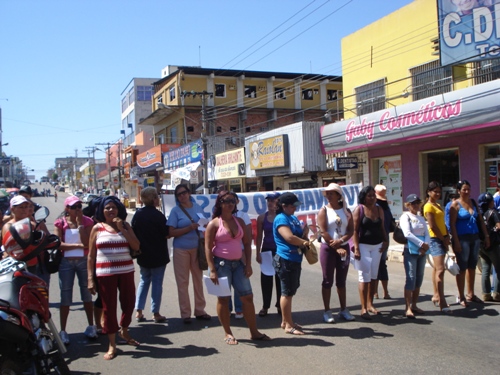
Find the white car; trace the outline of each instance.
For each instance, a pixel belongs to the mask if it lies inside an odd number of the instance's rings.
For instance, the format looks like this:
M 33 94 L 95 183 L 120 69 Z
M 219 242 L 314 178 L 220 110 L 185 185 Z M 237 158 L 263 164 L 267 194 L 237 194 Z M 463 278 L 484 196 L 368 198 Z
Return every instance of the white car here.
M 83 195 L 84 195 L 83 191 L 77 191 L 73 194 L 76 196 L 80 199 L 82 199 Z

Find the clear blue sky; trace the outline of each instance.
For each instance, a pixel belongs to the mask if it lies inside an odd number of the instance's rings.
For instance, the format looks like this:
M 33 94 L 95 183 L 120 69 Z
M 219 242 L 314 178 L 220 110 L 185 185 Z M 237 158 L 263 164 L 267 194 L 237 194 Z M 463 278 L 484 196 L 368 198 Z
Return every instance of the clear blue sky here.
M 0 106 L 2 110 L 2 142 L 10 145 L 2 147 L 7 155 L 18 156 L 39 180 L 53 166 L 55 157 L 75 156 L 86 157 L 85 149 L 98 143 L 115 141 L 120 137 L 121 92 L 133 77 L 160 77 L 161 69 L 167 65 L 188 65 L 205 67 L 341 75 L 340 41 L 343 37 L 412 2 L 408 0 L 137 0 L 0 0 Z M 97 152 L 95 157 L 105 157 Z

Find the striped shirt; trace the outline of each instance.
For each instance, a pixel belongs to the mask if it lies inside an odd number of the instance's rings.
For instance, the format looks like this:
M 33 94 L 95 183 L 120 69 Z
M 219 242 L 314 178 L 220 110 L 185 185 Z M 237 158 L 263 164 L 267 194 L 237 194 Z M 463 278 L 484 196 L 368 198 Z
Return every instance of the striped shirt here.
M 121 232 L 118 233 L 107 231 L 103 224 L 99 224 L 96 242 L 97 249 L 96 262 L 96 276 L 98 277 L 109 276 L 134 272 L 134 265 L 131 256 L 128 242 L 122 234 Z

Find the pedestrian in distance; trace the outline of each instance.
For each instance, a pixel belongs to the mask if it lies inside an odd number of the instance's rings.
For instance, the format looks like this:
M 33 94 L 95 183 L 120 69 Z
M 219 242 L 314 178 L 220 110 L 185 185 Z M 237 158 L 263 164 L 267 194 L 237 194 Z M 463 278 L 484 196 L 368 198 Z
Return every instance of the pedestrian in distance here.
M 320 251 L 320 261 L 323 273 L 322 290 L 322 296 L 324 307 L 323 320 L 327 323 L 336 323 L 330 306 L 331 292 L 333 285 L 334 275 L 340 306 L 339 317 L 347 321 L 351 321 L 355 319 L 346 307 L 346 280 L 349 268 L 350 258 L 349 240 L 352 236 L 354 228 L 353 217 L 344 200 L 344 195 L 342 189 L 338 184 L 330 183 L 322 192 L 328 201 L 327 205 L 320 209 L 317 216 L 319 226 L 322 236 Z
M 262 253 L 271 253 L 271 263 L 276 253 L 276 245 L 273 233 L 273 223 L 276 216 L 277 204 L 280 193 L 270 193 L 266 195 L 267 211 L 257 217 L 256 254 L 256 261 L 260 264 L 262 264 Z M 263 317 L 268 315 L 268 311 L 270 307 L 271 303 L 273 287 L 273 278 L 275 283 L 276 295 L 276 302 L 275 306 L 279 315 L 281 315 L 280 301 L 281 291 L 281 286 L 279 278 L 277 274 L 271 275 L 266 275 L 261 270 L 261 290 L 263 298 L 263 307 L 259 312 L 259 316 Z
M 155 188 L 151 187 L 147 187 L 141 191 L 140 197 L 144 207 L 137 210 L 133 217 L 131 222 L 133 230 L 140 242 L 141 246 L 141 253 L 137 258 L 137 262 L 140 267 L 140 282 L 137 291 L 136 304 L 135 302 L 136 315 L 135 317 L 137 322 L 144 322 L 146 319 L 143 312 L 150 285 L 152 287 L 151 296 L 151 302 L 152 318 L 155 323 L 163 323 L 168 319 L 160 314 L 160 310 L 162 298 L 164 276 L 167 264 L 170 262 L 167 242 L 168 236 L 168 230 L 165 215 L 155 208 L 159 206 L 159 196 Z
M 104 360 L 112 360 L 117 356 L 116 342 L 116 334 L 129 345 L 136 346 L 141 345 L 130 336 L 128 328 L 131 322 L 134 307 L 135 297 L 134 266 L 131 255 L 131 250 L 135 252 L 140 249 L 140 243 L 135 235 L 131 226 L 125 221 L 127 214 L 124 206 L 116 196 L 107 196 L 102 199 L 96 212 L 96 218 L 98 222 L 92 229 L 90 237 L 90 248 L 88 260 L 88 286 L 91 293 L 96 294 L 96 287 L 94 281 L 94 275 L 99 279 L 98 284 L 103 306 L 103 333 L 108 335 L 109 343 L 108 350 L 104 356 Z M 118 324 L 117 316 L 118 294 L 122 313 Z
M 301 265 L 303 258 L 303 254 L 299 247 L 309 246 L 308 235 L 309 230 L 306 225 L 302 225 L 298 219 L 294 214 L 297 208 L 302 204 L 299 200 L 296 195 L 290 192 L 286 192 L 281 195 L 278 200 L 277 214 L 273 223 L 273 232 L 275 241 L 277 248 L 277 252 L 273 260 L 274 268 L 280 279 L 281 285 L 281 292 L 280 303 L 282 314 L 282 319 L 281 328 L 285 330 L 285 333 L 295 335 L 304 335 L 303 327 L 293 321 L 292 314 L 292 300 L 300 285 Z
M 430 237 L 425 218 L 419 215 L 420 207 L 422 203 L 420 198 L 415 194 L 410 194 L 406 199 L 405 206 L 408 211 L 402 214 L 399 221 L 402 231 L 408 242 L 404 246 L 403 254 L 406 279 L 404 290 L 405 301 L 406 307 L 404 315 L 410 319 L 415 319 L 415 315 L 425 314 L 417 305 L 419 295 L 424 275 L 426 260 L 426 254 L 429 249 Z
M 226 277 L 230 286 L 237 291 L 243 305 L 243 314 L 250 331 L 251 339 L 256 340 L 269 341 L 270 337 L 258 331 L 256 324 L 255 308 L 253 301 L 253 294 L 249 278 L 252 274 L 251 259 L 251 232 L 242 219 L 236 216 L 236 194 L 228 191 L 220 191 L 217 197 L 212 219 L 206 228 L 205 248 L 210 274 L 210 279 L 215 285 L 219 285 L 219 278 Z M 230 296 L 218 296 L 217 301 L 217 313 L 225 334 L 224 340 L 227 345 L 237 345 L 238 343 L 232 332 L 230 325 L 229 300 Z M 243 252 L 241 246 L 242 240 L 244 245 Z
M 75 276 L 77 277 L 80 290 L 80 296 L 82 301 L 88 324 L 84 334 L 91 339 L 96 339 L 98 335 L 96 326 L 94 325 L 92 296 L 89 291 L 88 286 L 88 279 L 87 264 L 88 258 L 90 233 L 94 224 L 93 220 L 82 213 L 82 203 L 78 197 L 74 196 L 70 196 L 64 201 L 65 209 L 62 216 L 55 221 L 54 226 L 54 232 L 61 240 L 60 248 L 64 254 L 60 264 L 58 273 L 60 290 L 60 326 L 61 330 L 60 335 L 63 342 L 67 345 L 71 342 L 67 331 L 67 323 L 73 296 L 73 288 Z
M 206 303 L 203 290 L 202 271 L 199 267 L 197 254 L 199 241 L 198 222 L 203 212 L 202 208 L 198 205 L 192 197 L 189 189 L 186 184 L 178 184 L 174 191 L 176 205 L 171 211 L 167 221 L 170 236 L 174 238 L 173 243 L 173 263 L 174 271 L 177 287 L 180 314 L 184 324 L 191 324 L 191 318 L 192 312 L 189 294 L 189 276 L 191 275 L 194 293 L 194 314 L 197 320 L 210 320 L 211 316 L 206 313 L 205 309 Z
M 450 315 L 451 311 L 445 297 L 444 291 L 445 257 L 449 249 L 450 241 L 450 237 L 445 219 L 446 213 L 439 203 L 442 192 L 441 184 L 435 181 L 431 181 L 428 185 L 426 192 L 427 200 L 423 207 L 423 214 L 427 222 L 430 239 L 430 254 L 432 258 L 434 267 L 433 266 L 432 278 L 434 293 L 432 299 L 433 304 L 440 308 L 441 312 Z
M 353 213 L 354 229 L 353 239 L 354 249 L 354 256 L 358 263 L 358 267 L 359 293 L 361 305 L 361 317 L 366 320 L 372 320 L 370 313 L 377 315 L 381 313 L 373 306 L 373 301 L 377 279 L 380 259 L 384 250 L 388 245 L 388 237 L 384 227 L 384 213 L 382 208 L 376 205 L 376 196 L 374 187 L 370 186 L 366 186 L 359 192 L 358 199 L 358 205 Z
M 454 201 L 450 207 L 450 225 L 453 250 L 456 255 L 460 271 L 456 278 L 458 293 L 457 302 L 464 307 L 467 307 L 469 303 L 473 302 L 478 303 L 484 303 L 481 299 L 474 294 L 475 274 L 475 270 L 477 265 L 480 245 L 480 238 L 479 233 L 482 232 L 484 236 L 484 247 L 490 248 L 490 240 L 483 219 L 476 202 L 470 197 L 471 191 L 471 184 L 466 180 L 462 180 L 457 183 L 457 190 L 460 195 L 458 199 Z M 467 280 L 467 294 L 464 294 L 465 284 Z

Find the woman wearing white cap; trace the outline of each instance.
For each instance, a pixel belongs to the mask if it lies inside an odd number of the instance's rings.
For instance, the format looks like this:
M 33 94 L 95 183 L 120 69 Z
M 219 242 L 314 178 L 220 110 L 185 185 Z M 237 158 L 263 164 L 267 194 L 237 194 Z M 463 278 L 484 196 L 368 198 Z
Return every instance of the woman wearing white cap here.
M 349 254 L 349 240 L 352 236 L 354 227 L 351 213 L 343 200 L 344 196 L 341 187 L 337 184 L 331 183 L 323 191 L 323 195 L 328 199 L 328 204 L 321 209 L 318 214 L 318 224 L 322 233 L 322 241 L 320 251 L 320 261 L 323 273 L 322 291 L 322 295 L 324 306 L 324 311 L 323 318 L 326 323 L 334 323 L 335 321 L 330 307 L 331 289 L 333 285 L 334 274 L 336 274 L 335 282 L 340 304 L 340 308 L 339 317 L 351 322 L 354 318 L 346 307 L 346 280 L 349 268 L 350 257 Z

